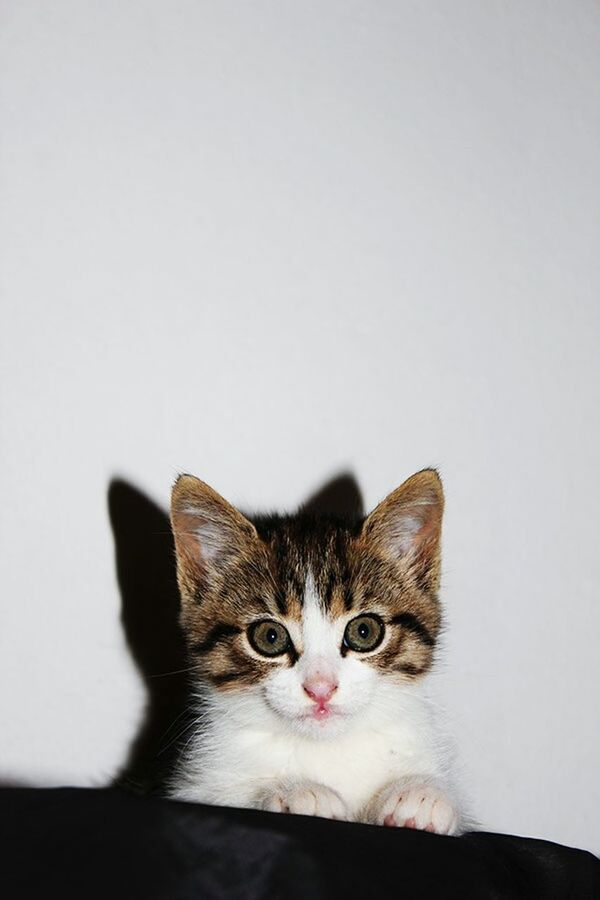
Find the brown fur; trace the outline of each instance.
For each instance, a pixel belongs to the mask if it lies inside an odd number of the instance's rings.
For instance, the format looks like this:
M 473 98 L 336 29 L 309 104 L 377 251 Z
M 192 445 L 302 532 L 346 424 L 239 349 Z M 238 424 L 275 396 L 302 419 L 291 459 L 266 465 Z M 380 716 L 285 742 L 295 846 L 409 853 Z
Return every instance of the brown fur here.
M 245 632 L 251 623 L 261 619 L 274 619 L 284 624 L 301 620 L 304 589 L 309 572 L 312 576 L 321 602 L 329 616 L 351 618 L 363 612 L 376 612 L 386 625 L 386 640 L 373 652 L 360 655 L 363 661 L 393 678 L 414 679 L 429 669 L 440 625 L 438 594 L 440 571 L 440 537 L 444 494 L 436 471 L 423 469 L 391 493 L 363 522 L 304 514 L 258 518 L 252 523 L 207 485 L 190 475 L 180 476 L 173 489 L 172 522 L 177 554 L 177 571 L 182 603 L 181 617 L 192 662 L 202 676 L 222 690 L 235 690 L 263 679 L 275 666 L 294 665 L 303 647 L 297 646 L 284 656 L 264 659 L 251 648 Z M 341 653 L 354 652 L 340 647 Z

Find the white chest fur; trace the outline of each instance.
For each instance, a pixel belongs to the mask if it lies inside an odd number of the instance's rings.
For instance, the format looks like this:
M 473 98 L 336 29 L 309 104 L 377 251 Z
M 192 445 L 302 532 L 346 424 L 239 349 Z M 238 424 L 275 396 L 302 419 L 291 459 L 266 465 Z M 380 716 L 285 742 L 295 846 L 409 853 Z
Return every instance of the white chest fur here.
M 256 805 L 259 796 L 273 784 L 306 780 L 326 785 L 340 794 L 353 814 L 357 813 L 381 787 L 391 780 L 408 776 L 431 776 L 439 778 L 442 774 L 440 748 L 435 738 L 426 702 L 414 691 L 395 687 L 362 719 L 360 725 L 333 736 L 316 739 L 296 734 L 264 708 L 264 703 L 255 695 L 228 697 L 213 695 L 204 698 L 201 730 L 193 737 L 172 785 L 171 796 L 198 802 L 246 807 Z

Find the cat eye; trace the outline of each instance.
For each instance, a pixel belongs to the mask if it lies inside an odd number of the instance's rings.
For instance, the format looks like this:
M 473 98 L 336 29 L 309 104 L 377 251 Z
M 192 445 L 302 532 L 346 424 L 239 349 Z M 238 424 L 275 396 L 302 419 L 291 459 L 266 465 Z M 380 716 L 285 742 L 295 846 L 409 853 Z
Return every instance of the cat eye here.
M 252 624 L 249 628 L 247 633 L 251 646 L 259 653 L 264 656 L 273 657 L 281 655 L 289 650 L 291 646 L 290 636 L 284 626 L 277 622 L 272 620 L 264 620 Z
M 357 652 L 366 652 L 374 650 L 380 644 L 383 639 L 384 633 L 384 627 L 383 623 L 379 617 L 371 614 L 367 614 L 356 617 L 347 624 L 344 634 L 343 643 L 345 647 Z

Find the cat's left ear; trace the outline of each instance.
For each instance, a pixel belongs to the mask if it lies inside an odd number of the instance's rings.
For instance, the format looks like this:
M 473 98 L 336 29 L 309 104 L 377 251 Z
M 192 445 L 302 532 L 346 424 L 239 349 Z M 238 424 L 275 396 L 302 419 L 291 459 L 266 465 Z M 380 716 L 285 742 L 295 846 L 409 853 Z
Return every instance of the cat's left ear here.
M 412 476 L 380 503 L 366 519 L 361 532 L 362 540 L 383 555 L 403 563 L 421 579 L 426 581 L 429 586 L 437 588 L 439 579 L 440 545 L 444 498 L 441 480 L 435 469 L 425 469 Z
M 206 483 L 191 475 L 181 475 L 172 489 L 171 520 L 177 559 L 177 575 L 183 601 L 197 599 L 198 590 L 215 582 L 231 560 L 255 549 L 260 542 L 254 525 Z

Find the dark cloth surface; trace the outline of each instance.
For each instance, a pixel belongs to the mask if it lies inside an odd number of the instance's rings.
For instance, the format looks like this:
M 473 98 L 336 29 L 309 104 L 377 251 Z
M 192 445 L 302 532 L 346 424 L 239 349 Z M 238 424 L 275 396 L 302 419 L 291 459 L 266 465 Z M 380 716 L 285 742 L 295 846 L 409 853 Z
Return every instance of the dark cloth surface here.
M 348 897 L 385 898 L 494 898 L 600 898 L 600 861 L 588 853 L 537 840 L 477 832 L 453 839 L 404 829 L 383 828 L 294 816 L 195 805 L 132 795 L 120 790 L 7 788 L 0 791 L 0 897 L 81 898 L 98 897 L 182 900 L 308 898 Z

